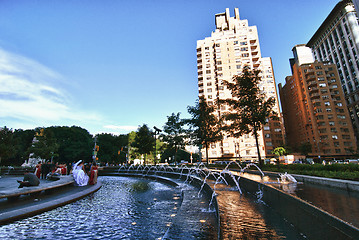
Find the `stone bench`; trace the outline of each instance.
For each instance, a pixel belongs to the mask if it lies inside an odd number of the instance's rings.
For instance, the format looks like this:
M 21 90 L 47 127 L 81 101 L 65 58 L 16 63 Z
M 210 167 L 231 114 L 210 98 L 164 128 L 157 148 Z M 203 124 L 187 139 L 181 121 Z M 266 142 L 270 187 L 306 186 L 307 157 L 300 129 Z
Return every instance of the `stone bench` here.
M 60 179 L 55 181 L 42 182 L 41 181 L 39 186 L 25 187 L 23 188 L 7 189 L 0 192 L 0 199 L 5 198 L 9 200 L 17 199 L 18 198 L 22 195 L 26 195 L 30 194 L 32 195 L 39 194 L 43 191 L 50 191 L 54 189 L 63 187 L 65 186 L 74 184 L 74 180 L 72 176 L 73 175 L 68 175 L 64 176 L 61 176 Z

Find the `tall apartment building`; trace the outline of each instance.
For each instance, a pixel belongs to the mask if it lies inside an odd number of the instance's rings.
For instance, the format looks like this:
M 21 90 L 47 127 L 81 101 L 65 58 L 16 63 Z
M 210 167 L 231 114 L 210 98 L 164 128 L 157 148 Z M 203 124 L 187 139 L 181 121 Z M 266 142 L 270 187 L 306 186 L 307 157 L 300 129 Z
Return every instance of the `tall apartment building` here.
M 303 45 L 298 45 L 293 48 L 294 58 L 290 60 L 292 71 L 292 76 L 286 77 L 286 82 L 284 86 L 279 83 L 279 89 L 286 132 L 287 142 L 294 150 L 299 146 L 305 143 L 310 143 L 312 147 L 312 157 L 320 156 L 332 158 L 345 157 L 351 155 L 356 149 L 355 139 L 349 113 L 345 105 L 345 100 L 343 92 L 340 86 L 340 78 L 335 64 L 328 62 L 322 62 L 314 61 L 310 48 Z
M 328 61 L 335 64 L 338 70 L 341 87 L 344 93 L 357 141 L 359 145 L 359 31 L 358 18 L 353 4 L 351 0 L 343 0 L 337 4 L 306 45 L 312 49 L 315 60 L 322 61 Z
M 359 7 L 359 0 L 352 0 L 353 3 L 355 7 L 356 13 L 357 11 L 357 15 L 358 17 Z
M 249 66 L 253 69 L 258 69 L 262 71 L 262 79 L 260 87 L 267 97 L 274 97 L 276 101 L 274 111 L 279 112 L 279 108 L 272 63 L 270 58 L 262 58 L 260 48 L 257 30 L 256 26 L 248 26 L 248 20 L 241 20 L 239 16 L 239 11 L 236 7 L 234 17 L 230 17 L 228 8 L 225 13 L 220 13 L 215 15 L 215 20 L 216 28 L 210 37 L 197 41 L 197 57 L 198 77 L 199 97 L 203 96 L 210 105 L 215 104 L 215 99 L 226 99 L 232 97 L 230 92 L 224 85 L 223 80 L 232 81 L 233 76 L 241 73 L 244 66 Z M 257 158 L 257 153 L 255 140 L 253 136 L 249 134 L 239 138 L 225 137 L 223 141 L 211 145 L 209 152 L 209 159 L 213 161 L 219 159 L 231 159 L 252 160 Z M 282 145 L 284 141 L 283 132 L 284 131 L 282 121 L 269 121 L 260 133 L 259 141 L 261 154 L 264 158 L 273 156 L 270 152 L 277 146 Z M 228 111 L 224 105 L 216 108 L 219 115 Z

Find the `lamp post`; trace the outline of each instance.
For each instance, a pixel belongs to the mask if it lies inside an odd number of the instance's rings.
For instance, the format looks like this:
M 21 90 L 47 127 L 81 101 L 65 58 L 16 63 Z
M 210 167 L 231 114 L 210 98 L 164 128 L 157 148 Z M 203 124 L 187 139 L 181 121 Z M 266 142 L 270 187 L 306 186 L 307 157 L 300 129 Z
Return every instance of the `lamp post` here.
M 233 141 L 235 150 L 235 157 L 236 161 L 240 160 L 238 159 L 239 155 L 239 142 Z
M 155 129 L 154 133 L 155 137 L 155 144 L 154 142 L 155 148 L 155 166 L 157 162 L 157 150 L 156 141 L 156 137 L 158 133 L 162 132 L 162 130 L 158 129 L 155 125 L 153 128 Z

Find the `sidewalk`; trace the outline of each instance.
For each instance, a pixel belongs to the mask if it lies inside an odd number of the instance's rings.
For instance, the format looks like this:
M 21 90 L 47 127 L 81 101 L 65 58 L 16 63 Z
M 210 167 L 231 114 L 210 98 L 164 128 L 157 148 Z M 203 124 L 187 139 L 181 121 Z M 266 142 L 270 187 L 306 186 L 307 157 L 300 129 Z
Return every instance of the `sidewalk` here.
M 40 185 L 33 188 L 38 188 L 36 193 L 24 195 L 22 195 L 16 200 L 11 199 L 9 200 L 3 195 L 6 194 L 10 195 L 19 192 L 18 185 L 19 185 L 16 180 L 22 180 L 23 176 L 2 176 L 0 179 L 0 195 L 4 196 L 0 200 L 0 225 L 8 223 L 19 219 L 24 218 L 38 214 L 75 201 L 84 197 L 96 191 L 101 187 L 101 183 L 97 183 L 96 185 L 90 185 L 83 187 L 74 186 L 72 176 L 64 176 L 63 179 L 56 181 L 40 180 Z M 21 191 L 27 191 L 25 186 Z M 47 191 L 40 191 L 45 190 Z

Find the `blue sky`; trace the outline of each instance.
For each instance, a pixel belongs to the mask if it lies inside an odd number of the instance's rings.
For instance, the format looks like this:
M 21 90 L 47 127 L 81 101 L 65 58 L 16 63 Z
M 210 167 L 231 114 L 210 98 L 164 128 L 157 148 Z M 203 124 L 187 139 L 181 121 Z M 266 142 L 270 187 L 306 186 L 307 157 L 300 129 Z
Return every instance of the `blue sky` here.
M 5 126 L 15 129 L 28 129 L 39 127 L 76 125 L 87 129 L 93 134 L 104 132 L 119 134 L 135 130 L 144 123 L 151 127 L 162 127 L 171 113 L 181 112 L 181 117 L 187 117 L 187 105 L 194 105 L 198 95 L 196 61 L 196 41 L 208 37 L 215 28 L 214 15 L 229 8 L 233 17 L 235 7 L 239 8 L 241 19 L 248 19 L 250 25 L 257 25 L 262 56 L 272 58 L 277 85 L 284 82 L 285 76 L 290 75 L 288 59 L 293 56 L 291 50 L 294 45 L 307 42 L 339 0 L 303 0 L 299 1 L 277 0 L 236 0 L 184 0 L 180 1 L 162 0 L 30 0 L 1 0 L 0 5 L 0 127 Z

